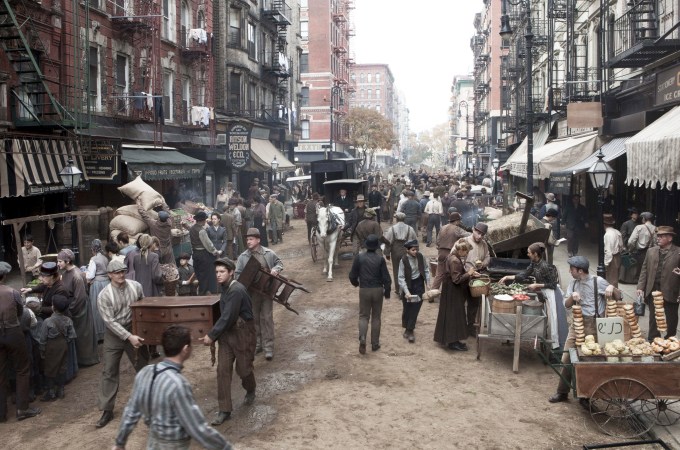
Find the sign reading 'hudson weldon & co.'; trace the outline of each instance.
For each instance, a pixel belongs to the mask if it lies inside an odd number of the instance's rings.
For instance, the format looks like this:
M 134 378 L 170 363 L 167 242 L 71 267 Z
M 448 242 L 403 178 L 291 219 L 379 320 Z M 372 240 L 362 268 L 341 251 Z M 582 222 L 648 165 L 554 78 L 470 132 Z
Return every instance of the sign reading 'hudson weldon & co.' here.
M 242 125 L 235 125 L 229 130 L 227 144 L 227 157 L 233 167 L 239 169 L 244 167 L 249 163 L 251 156 L 251 149 L 250 130 L 246 127 Z
M 671 104 L 680 103 L 680 64 L 657 74 L 656 91 L 656 106 Z

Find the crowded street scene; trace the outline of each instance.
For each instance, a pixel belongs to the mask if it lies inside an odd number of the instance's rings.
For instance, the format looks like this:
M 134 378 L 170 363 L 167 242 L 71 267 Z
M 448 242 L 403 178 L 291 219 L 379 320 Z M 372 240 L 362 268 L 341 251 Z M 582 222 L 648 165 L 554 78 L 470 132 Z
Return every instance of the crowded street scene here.
M 4 0 L 0 6 L 0 427 L 3 448 L 140 450 L 356 448 L 361 449 L 680 449 L 680 8 L 676 0 L 437 0 L 419 6 L 402 0 L 267 0 L 76 2 Z

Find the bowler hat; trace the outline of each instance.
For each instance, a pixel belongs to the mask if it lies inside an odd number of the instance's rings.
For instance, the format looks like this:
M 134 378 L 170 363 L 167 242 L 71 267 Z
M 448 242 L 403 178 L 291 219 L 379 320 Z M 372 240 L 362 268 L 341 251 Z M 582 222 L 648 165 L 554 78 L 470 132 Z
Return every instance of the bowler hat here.
M 45 262 L 47 263 L 43 263 L 40 267 L 40 274 L 42 275 L 49 276 L 54 275 L 58 273 L 58 268 L 56 263 L 52 262 Z
M 199 211 L 193 217 L 195 221 L 204 221 L 206 220 L 208 216 L 207 215 L 204 211 Z
M 583 256 L 578 255 L 570 257 L 567 261 L 568 265 L 587 272 L 589 268 L 589 263 L 588 259 Z
M 453 222 L 462 220 L 460 213 L 456 212 L 452 212 L 448 214 L 448 218 L 449 222 Z
M 365 247 L 369 250 L 376 250 L 379 248 L 380 244 L 378 236 L 371 234 L 372 235 L 368 235 L 365 241 Z
M 408 249 L 415 247 L 419 247 L 419 244 L 417 239 L 413 239 L 404 243 L 404 247 Z
M 662 235 L 676 235 L 672 226 L 658 226 L 656 230 L 656 232 L 657 236 Z
M 215 260 L 214 263 L 215 266 L 225 266 L 228 270 L 232 271 L 235 270 L 235 264 L 233 260 L 227 257 L 223 257 Z
M 615 224 L 615 220 L 612 214 L 603 214 L 603 223 L 606 225 L 613 225 Z
M 255 237 L 260 238 L 261 236 L 259 229 L 254 227 L 252 227 L 247 230 L 246 237 Z
M 107 264 L 107 272 L 110 273 L 115 273 L 123 271 L 127 271 L 127 266 L 122 262 L 117 260 L 113 260 Z
M 482 222 L 478 222 L 473 228 L 484 235 L 488 232 L 488 226 L 487 224 Z

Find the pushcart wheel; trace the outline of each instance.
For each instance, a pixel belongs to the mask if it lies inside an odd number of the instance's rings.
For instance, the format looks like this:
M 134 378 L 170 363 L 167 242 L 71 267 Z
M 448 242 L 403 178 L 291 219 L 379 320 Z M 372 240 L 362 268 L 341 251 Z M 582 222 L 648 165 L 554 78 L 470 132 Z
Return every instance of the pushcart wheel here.
M 642 435 L 651 429 L 656 422 L 659 412 L 654 394 L 647 386 L 637 380 L 625 378 L 616 378 L 604 382 L 594 391 L 589 403 L 591 416 L 593 420 L 603 432 L 609 435 L 627 439 Z
M 317 233 L 315 228 L 312 232 L 310 240 L 310 249 L 313 262 L 317 262 L 318 258 L 318 253 L 320 244 L 319 243 Z
M 680 400 L 676 399 L 658 399 L 657 402 L 658 415 L 657 420 L 657 424 L 663 426 L 668 426 L 673 425 L 679 421 L 680 417 Z

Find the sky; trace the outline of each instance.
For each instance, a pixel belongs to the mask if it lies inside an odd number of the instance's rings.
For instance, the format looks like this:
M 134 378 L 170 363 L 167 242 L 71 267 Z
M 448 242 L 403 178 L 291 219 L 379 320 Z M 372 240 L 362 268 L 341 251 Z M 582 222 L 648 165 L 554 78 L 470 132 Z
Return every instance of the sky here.
M 410 130 L 417 133 L 448 121 L 452 81 L 455 75 L 470 75 L 474 66 L 469 41 L 475 32 L 473 24 L 475 13 L 483 11 L 483 0 L 355 0 L 355 8 L 351 16 L 356 32 L 350 43 L 350 49 L 359 64 L 377 63 L 388 64 L 395 80 L 396 89 L 402 92 L 410 114 Z

